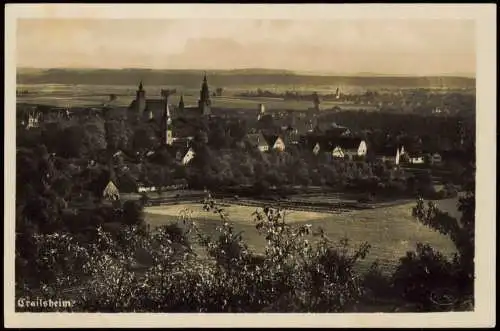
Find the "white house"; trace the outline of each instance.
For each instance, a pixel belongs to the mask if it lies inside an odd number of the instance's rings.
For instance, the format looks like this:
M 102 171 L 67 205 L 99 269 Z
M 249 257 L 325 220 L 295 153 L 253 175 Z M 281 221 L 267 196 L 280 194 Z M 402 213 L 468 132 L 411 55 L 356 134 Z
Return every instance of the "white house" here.
M 284 151 L 285 149 L 285 144 L 282 138 L 281 137 L 277 137 L 274 141 L 273 146 L 272 144 L 272 149 L 280 151 Z
M 359 156 L 366 156 L 367 152 L 367 145 L 365 141 L 363 140 L 361 140 L 358 147 L 357 154 Z
M 151 187 L 140 184 L 139 186 L 138 184 L 138 193 L 154 192 L 158 189 L 156 187 L 152 186 Z
M 409 162 L 412 164 L 424 164 L 425 162 L 424 156 L 419 155 L 409 156 Z
M 399 153 L 401 157 L 402 156 L 406 154 L 404 147 L 405 146 L 401 146 Z
M 116 201 L 120 199 L 120 196 L 119 191 L 115 184 L 110 180 L 107 185 L 103 191 L 103 198 L 106 200 L 112 201 Z
M 345 155 L 341 147 L 340 146 L 336 146 L 333 150 L 332 152 L 332 156 L 335 158 L 344 158 L 345 156 Z
M 189 148 L 189 149 L 186 153 L 182 159 L 182 164 L 185 165 L 186 165 L 194 158 L 195 154 L 195 153 L 192 148 Z
M 40 117 L 41 117 L 40 113 L 34 112 L 29 112 L 28 116 L 27 121 L 22 121 L 22 124 L 26 126 L 27 129 L 35 128 L 39 127 Z
M 318 155 L 320 151 L 320 146 L 319 142 L 317 142 L 314 147 L 313 149 L 313 153 L 316 155 Z

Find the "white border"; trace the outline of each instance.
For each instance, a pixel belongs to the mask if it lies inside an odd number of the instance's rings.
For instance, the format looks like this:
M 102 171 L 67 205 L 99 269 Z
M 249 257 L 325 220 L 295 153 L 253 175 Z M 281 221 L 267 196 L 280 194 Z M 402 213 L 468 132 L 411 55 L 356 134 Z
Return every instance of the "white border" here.
M 7 4 L 5 12 L 5 116 L 4 229 L 4 300 L 5 326 L 12 327 L 109 327 L 113 326 L 130 327 L 159 327 L 211 326 L 230 327 L 234 326 L 349 327 L 486 327 L 495 325 L 495 239 L 496 219 L 495 206 L 496 94 L 496 13 L 494 4 L 314 4 L 289 5 L 193 4 L 21 4 Z M 28 313 L 14 313 L 14 235 L 15 213 L 14 209 L 15 171 L 15 108 L 16 63 L 15 56 L 16 22 L 18 18 L 165 18 L 304 19 L 470 19 L 476 20 L 477 60 L 477 184 L 476 269 L 476 308 L 474 312 L 466 313 L 386 314 L 225 314 L 80 314 L 48 313 L 44 314 Z

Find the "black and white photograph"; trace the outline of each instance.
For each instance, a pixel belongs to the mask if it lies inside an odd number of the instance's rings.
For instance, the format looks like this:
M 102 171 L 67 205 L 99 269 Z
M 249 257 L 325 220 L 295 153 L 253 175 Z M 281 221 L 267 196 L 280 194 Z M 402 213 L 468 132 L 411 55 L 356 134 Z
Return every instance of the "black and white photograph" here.
M 162 313 L 168 326 L 168 313 L 230 313 L 235 320 L 243 313 L 284 314 L 319 313 L 365 315 L 365 327 L 375 313 L 411 317 L 413 313 L 475 313 L 488 310 L 482 325 L 494 325 L 495 221 L 495 165 L 496 80 L 486 80 L 486 93 L 481 93 L 479 63 L 487 67 L 482 71 L 494 76 L 496 55 L 487 63 L 479 57 L 480 18 L 461 10 L 462 16 L 447 15 L 445 4 L 437 12 L 402 10 L 403 15 L 356 16 L 356 4 L 348 13 L 343 5 L 253 5 L 222 4 L 158 5 L 146 4 L 124 5 L 38 4 L 10 6 L 19 10 L 11 26 L 10 77 L 4 88 L 13 101 L 6 106 L 5 128 L 10 127 L 11 139 L 4 139 L 11 171 L 5 170 L 6 225 L 11 262 L 3 267 L 13 273 L 7 300 L 18 320 L 30 312 L 48 316 L 52 313 Z M 479 304 L 479 278 L 488 289 Z M 415 323 L 425 323 L 425 315 L 417 315 Z M 477 5 L 485 13 L 494 6 Z M 81 314 L 73 323 L 87 319 Z

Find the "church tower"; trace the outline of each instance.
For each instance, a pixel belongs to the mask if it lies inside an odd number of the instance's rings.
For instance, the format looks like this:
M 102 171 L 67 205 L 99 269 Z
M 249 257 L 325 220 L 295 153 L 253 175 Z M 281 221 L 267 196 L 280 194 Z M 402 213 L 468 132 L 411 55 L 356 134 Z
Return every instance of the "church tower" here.
M 146 109 L 146 94 L 144 89 L 143 88 L 142 79 L 136 92 L 136 109 L 137 113 L 139 116 L 143 115 L 143 114 Z
M 181 95 L 179 103 L 178 108 L 180 111 L 183 111 L 185 106 L 183 98 L 183 95 Z
M 211 108 L 210 110 L 211 103 L 209 90 L 207 80 L 206 73 L 205 73 L 200 94 L 200 98 L 198 102 L 198 106 L 200 111 L 202 115 L 206 116 L 211 114 Z
M 257 120 L 260 121 L 265 114 L 265 108 L 264 104 L 259 104 L 258 115 Z
M 315 91 L 313 94 L 313 102 L 314 110 L 317 112 L 321 111 L 320 110 L 320 104 L 321 102 L 319 96 Z
M 167 98 L 165 98 L 165 107 L 162 119 L 162 144 L 167 145 L 172 145 L 173 141 L 172 122 L 170 111 Z

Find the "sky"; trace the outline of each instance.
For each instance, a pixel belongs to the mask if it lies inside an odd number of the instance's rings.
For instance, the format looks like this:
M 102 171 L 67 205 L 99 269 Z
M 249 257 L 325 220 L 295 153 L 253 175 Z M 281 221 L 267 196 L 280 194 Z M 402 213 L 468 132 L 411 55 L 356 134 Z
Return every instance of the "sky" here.
M 203 69 L 208 70 L 246 68 L 284 69 L 302 72 L 349 74 L 366 73 L 405 75 L 465 74 L 474 75 L 476 71 L 475 32 L 474 21 L 442 19 L 436 20 L 360 20 L 297 20 L 187 19 L 164 20 L 114 19 L 18 19 L 16 41 L 17 67 L 52 68 L 141 68 L 164 69 Z

